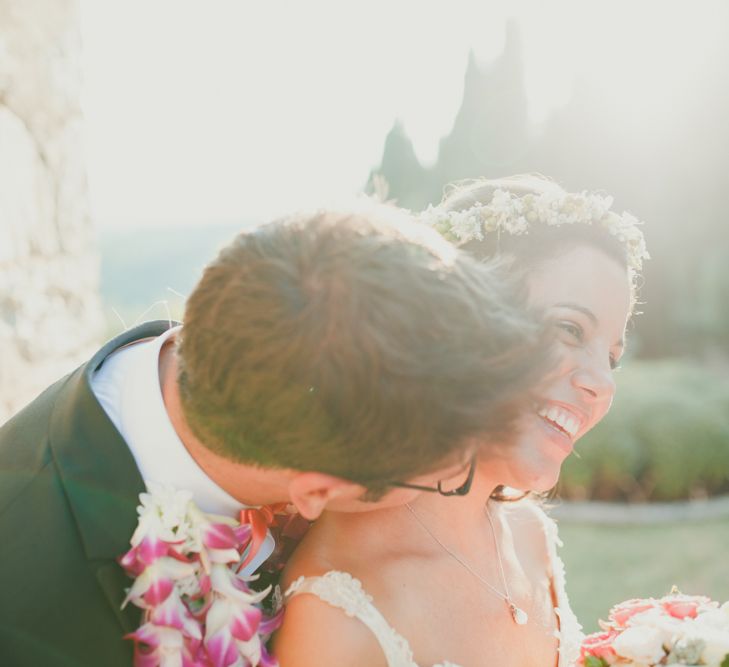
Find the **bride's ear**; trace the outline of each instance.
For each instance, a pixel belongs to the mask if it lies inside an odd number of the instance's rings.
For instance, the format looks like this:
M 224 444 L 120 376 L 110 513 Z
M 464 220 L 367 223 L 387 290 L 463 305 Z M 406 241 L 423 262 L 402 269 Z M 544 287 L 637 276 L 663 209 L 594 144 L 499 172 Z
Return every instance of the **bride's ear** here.
M 365 493 L 365 489 L 352 481 L 318 472 L 299 472 L 290 479 L 288 487 L 290 501 L 304 518 L 308 520 L 316 520 L 331 501 L 349 501 L 358 499 Z

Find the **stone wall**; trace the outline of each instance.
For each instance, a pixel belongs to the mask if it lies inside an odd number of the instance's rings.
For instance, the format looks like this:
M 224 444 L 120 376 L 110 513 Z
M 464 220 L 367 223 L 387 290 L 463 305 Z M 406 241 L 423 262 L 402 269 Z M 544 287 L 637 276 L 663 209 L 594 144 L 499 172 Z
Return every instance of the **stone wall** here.
M 98 287 L 98 256 L 89 215 L 81 130 L 80 91 L 81 76 L 78 4 L 72 0 L 0 0 L 0 423 L 35 396 L 42 388 L 77 365 L 97 344 L 102 329 Z

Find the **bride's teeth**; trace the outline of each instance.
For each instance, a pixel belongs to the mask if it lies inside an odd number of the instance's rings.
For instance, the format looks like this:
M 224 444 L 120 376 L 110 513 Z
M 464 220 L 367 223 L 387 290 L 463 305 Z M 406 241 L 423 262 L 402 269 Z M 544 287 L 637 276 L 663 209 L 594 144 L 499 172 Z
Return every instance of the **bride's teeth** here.
M 548 409 L 545 407 L 538 409 L 538 415 L 556 424 L 565 431 L 572 437 L 574 437 L 579 429 L 579 421 L 569 413 L 556 407 L 551 407 Z

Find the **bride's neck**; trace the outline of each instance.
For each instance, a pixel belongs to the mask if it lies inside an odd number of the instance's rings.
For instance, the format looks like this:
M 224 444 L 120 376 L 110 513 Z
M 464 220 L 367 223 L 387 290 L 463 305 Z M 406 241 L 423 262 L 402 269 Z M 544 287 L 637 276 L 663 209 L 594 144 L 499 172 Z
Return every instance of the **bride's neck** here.
M 415 514 L 430 529 L 438 533 L 441 538 L 446 539 L 455 547 L 462 545 L 465 549 L 473 541 L 474 536 L 484 534 L 485 519 L 485 507 L 495 489 L 500 484 L 481 473 L 476 473 L 470 492 L 465 496 L 444 497 L 436 494 L 423 493 L 409 504 Z
M 475 551 L 481 553 L 491 545 L 492 541 L 484 511 L 484 507 L 496 485 L 482 475 L 476 475 L 469 495 L 446 497 L 433 493 L 422 493 L 408 504 L 378 510 L 356 513 L 326 511 L 317 522 L 319 526 L 317 532 L 320 538 L 325 535 L 332 544 L 356 544 L 362 539 L 370 548 L 375 548 L 375 543 L 386 550 L 397 549 L 397 545 L 407 544 L 409 549 L 417 545 L 430 550 L 432 538 L 427 536 L 426 530 L 431 531 L 453 548 L 465 554 Z M 379 538 L 373 543 L 371 538 L 374 530 Z

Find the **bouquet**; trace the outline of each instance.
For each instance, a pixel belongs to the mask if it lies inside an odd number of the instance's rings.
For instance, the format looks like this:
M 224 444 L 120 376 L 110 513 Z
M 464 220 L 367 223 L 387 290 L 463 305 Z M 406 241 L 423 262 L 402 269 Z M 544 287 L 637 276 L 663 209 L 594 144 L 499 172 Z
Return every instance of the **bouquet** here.
M 722 667 L 729 667 L 729 601 L 722 606 L 706 597 L 683 595 L 674 588 L 670 594 L 660 599 L 633 599 L 619 604 L 611 609 L 607 622 L 599 621 L 602 631 L 587 636 L 583 641 L 577 666 L 582 667 L 606 667 L 614 665 L 624 667 L 653 667 L 661 665 L 680 665 Z

